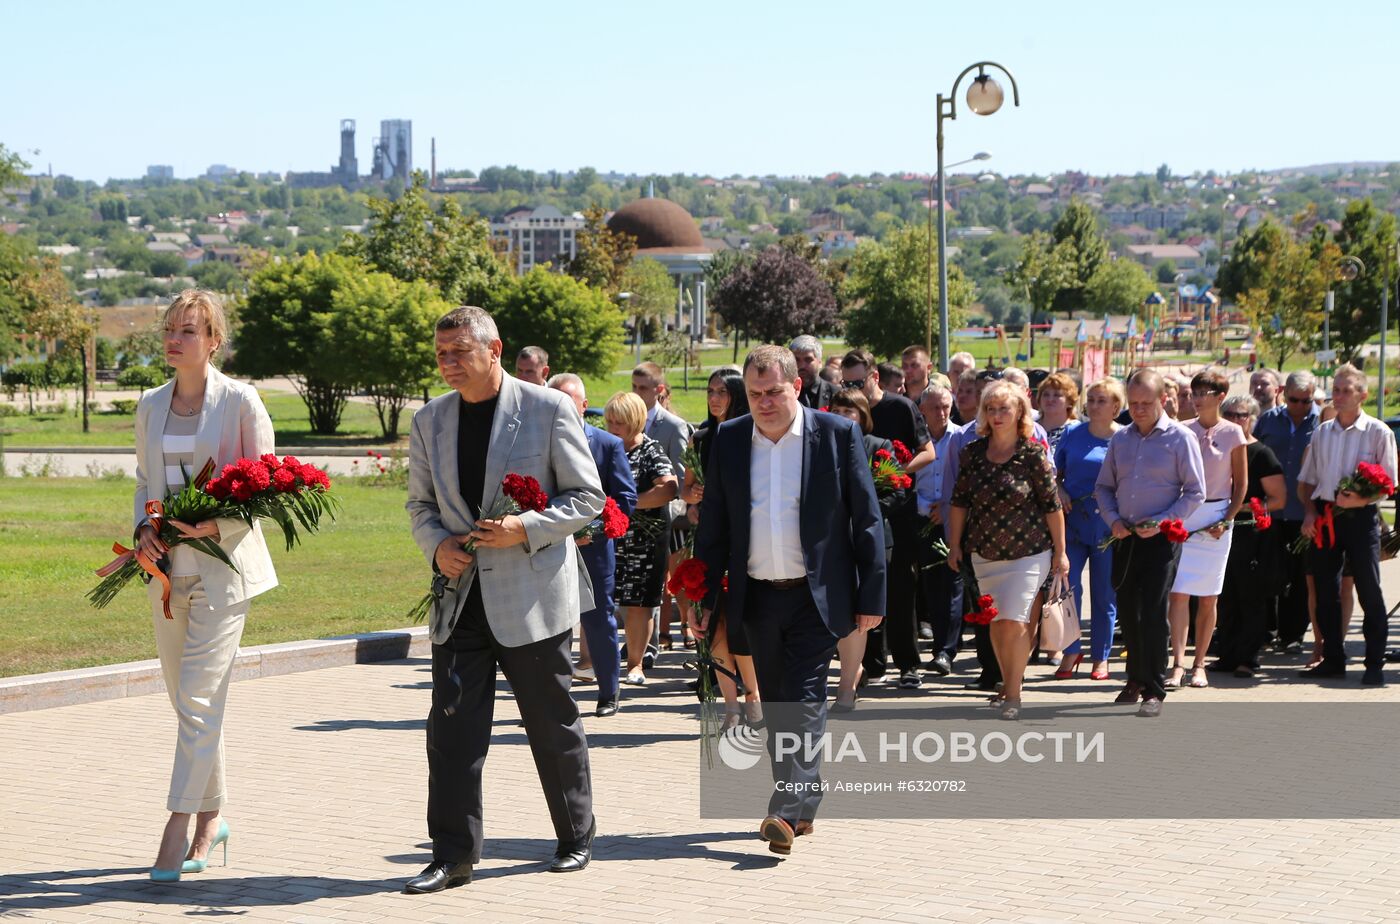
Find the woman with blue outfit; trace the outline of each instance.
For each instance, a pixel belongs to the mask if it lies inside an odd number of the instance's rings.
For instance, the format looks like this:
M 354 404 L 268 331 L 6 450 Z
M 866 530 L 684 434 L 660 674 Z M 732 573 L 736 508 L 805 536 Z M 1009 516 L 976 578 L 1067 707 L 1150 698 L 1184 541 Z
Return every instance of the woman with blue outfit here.
M 1109 440 L 1120 426 L 1114 421 L 1126 404 L 1124 389 L 1117 379 L 1109 377 L 1094 383 L 1087 390 L 1085 400 L 1087 422 L 1068 429 L 1059 440 L 1054 454 L 1061 502 L 1066 512 L 1066 543 L 1070 569 L 1070 580 L 1077 608 L 1082 608 L 1084 566 L 1089 565 L 1092 613 L 1090 637 L 1092 663 L 1091 679 L 1109 680 L 1108 668 L 1116 619 L 1115 593 L 1112 582 L 1112 550 L 1098 547 L 1112 533 L 1101 517 L 1094 491 L 1095 483 L 1106 455 Z M 1068 679 L 1075 674 L 1083 658 L 1082 642 L 1077 640 L 1064 653 L 1056 679 Z

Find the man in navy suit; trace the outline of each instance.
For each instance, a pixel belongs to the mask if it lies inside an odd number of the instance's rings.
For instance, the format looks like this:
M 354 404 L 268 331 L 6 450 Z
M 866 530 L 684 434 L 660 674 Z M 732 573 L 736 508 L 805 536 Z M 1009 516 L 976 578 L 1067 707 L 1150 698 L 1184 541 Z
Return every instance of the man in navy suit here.
M 581 614 L 581 627 L 599 688 L 595 715 L 599 717 L 611 716 L 617 713 L 620 670 L 614 600 L 615 552 L 613 540 L 601 536 L 578 544 L 593 588 L 594 608 Z M 605 496 L 614 500 L 621 511 L 629 517 L 634 513 L 637 497 L 636 487 L 621 439 L 598 427 L 584 425 L 585 436 L 597 467 Z M 573 373 L 561 373 L 549 379 L 547 386 L 568 395 L 582 417 L 588 405 L 584 383 Z
M 780 346 L 760 346 L 747 355 L 743 376 L 752 414 L 723 423 L 716 432 L 708 466 L 695 550 L 707 567 L 709 593 L 697 631 L 705 629 L 719 593 L 722 575 L 728 574 L 728 613 L 741 616 L 751 647 L 762 700 L 780 706 L 770 711 L 768 747 L 776 786 L 759 834 L 780 856 L 790 852 L 794 838 L 810 832 L 820 797 L 820 759 L 804 754 L 806 735 L 815 740 L 825 731 L 827 678 L 838 640 L 853 631 L 865 632 L 879 625 L 885 612 L 886 577 L 881 516 L 860 430 L 848 419 L 799 406 L 802 383 L 792 351 Z M 778 759 L 773 745 L 785 732 L 805 743 L 800 753 Z

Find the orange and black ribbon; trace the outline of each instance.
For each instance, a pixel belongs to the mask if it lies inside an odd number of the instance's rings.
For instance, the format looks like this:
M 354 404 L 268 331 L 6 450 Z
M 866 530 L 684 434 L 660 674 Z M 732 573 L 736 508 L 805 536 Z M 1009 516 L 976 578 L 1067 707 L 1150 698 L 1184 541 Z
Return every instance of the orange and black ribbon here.
M 1317 549 L 1336 547 L 1336 533 L 1334 515 L 1334 505 L 1330 503 L 1323 503 L 1323 511 L 1315 521 L 1315 530 L 1313 538 L 1314 544 Z M 1324 547 L 1324 533 L 1327 534 L 1326 544 Z
M 167 574 L 161 570 L 157 562 L 137 549 L 126 548 L 119 543 L 113 543 L 112 550 L 118 556 L 96 572 L 97 576 L 105 578 L 118 570 L 128 562 L 134 559 L 147 574 L 161 583 L 163 611 L 166 619 L 173 619 L 170 607 L 171 583 Z M 148 501 L 144 506 L 151 525 L 159 536 L 164 522 L 164 509 L 162 501 Z

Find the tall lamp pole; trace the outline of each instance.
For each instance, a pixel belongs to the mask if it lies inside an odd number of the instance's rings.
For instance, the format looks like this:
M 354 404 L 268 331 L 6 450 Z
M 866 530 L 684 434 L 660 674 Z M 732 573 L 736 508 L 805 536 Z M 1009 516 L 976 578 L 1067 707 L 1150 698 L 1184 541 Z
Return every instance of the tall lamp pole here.
M 939 353 L 939 370 L 947 371 L 949 352 L 949 308 L 947 287 L 946 234 L 946 214 L 943 207 L 945 195 L 944 134 L 943 124 L 945 119 L 956 119 L 956 96 L 961 80 L 974 70 L 978 72 L 971 82 L 966 95 L 967 106 L 975 115 L 990 115 L 998 111 L 1004 100 L 1004 93 L 999 83 L 984 71 L 989 67 L 1000 70 L 1010 82 L 1013 94 L 1013 105 L 1019 106 L 1019 91 L 1014 78 L 1003 66 L 991 61 L 982 61 L 969 66 L 958 75 L 948 96 L 937 94 L 936 132 L 938 209 Z
M 1394 242 L 1387 242 L 1383 260 L 1383 280 L 1381 302 L 1379 356 L 1379 369 L 1377 407 L 1377 419 L 1385 420 L 1386 364 L 1387 360 L 1386 345 L 1388 326 L 1389 292 L 1391 284 L 1390 273 L 1391 260 L 1396 251 Z
M 935 200 L 935 191 L 934 186 L 938 179 L 937 175 L 930 179 L 928 194 L 927 224 L 928 230 L 926 277 L 926 351 L 931 358 L 933 354 L 933 271 L 932 267 L 934 246 L 933 223 L 933 204 Z M 946 166 L 951 168 L 975 161 L 984 161 L 993 156 L 987 152 L 978 152 L 972 157 Z M 977 182 L 994 181 L 996 177 L 990 173 L 977 177 Z M 940 215 L 943 207 L 940 193 L 937 201 Z

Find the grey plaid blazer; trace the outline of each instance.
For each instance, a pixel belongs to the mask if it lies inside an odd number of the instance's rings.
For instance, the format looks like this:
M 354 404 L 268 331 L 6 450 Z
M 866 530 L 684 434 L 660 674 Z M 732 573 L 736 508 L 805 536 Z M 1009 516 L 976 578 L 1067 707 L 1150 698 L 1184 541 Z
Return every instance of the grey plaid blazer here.
M 474 565 L 449 586 L 429 626 L 433 643 L 442 644 L 450 637 L 473 581 L 479 579 L 487 619 L 494 636 L 505 647 L 516 647 L 558 635 L 577 624 L 581 610 L 591 608 L 593 602 L 579 597 L 590 594 L 573 534 L 600 514 L 606 498 L 576 410 L 563 393 L 521 382 L 505 374 L 493 420 L 480 509 L 487 512 L 495 502 L 506 473 L 536 477 L 550 500 L 544 511 L 521 513 L 528 543 L 504 549 L 479 549 Z M 460 398 L 454 390 L 429 402 L 412 417 L 407 508 L 414 538 L 431 566 L 441 540 L 472 531 L 475 521 L 460 491 L 457 453 Z

